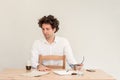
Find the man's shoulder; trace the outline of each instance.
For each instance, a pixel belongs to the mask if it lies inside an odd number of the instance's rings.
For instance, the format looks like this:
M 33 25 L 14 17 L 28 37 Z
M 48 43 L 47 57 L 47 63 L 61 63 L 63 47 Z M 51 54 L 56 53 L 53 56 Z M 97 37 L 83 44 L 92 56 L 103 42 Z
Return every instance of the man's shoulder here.
M 58 36 L 56 36 L 56 38 L 58 41 L 62 41 L 66 42 L 67 41 L 68 42 L 67 38 L 62 37 Z

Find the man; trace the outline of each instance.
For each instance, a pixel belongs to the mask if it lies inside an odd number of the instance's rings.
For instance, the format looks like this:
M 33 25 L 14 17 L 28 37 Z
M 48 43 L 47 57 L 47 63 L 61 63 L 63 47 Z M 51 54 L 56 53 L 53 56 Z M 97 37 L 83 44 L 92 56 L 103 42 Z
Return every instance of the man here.
M 51 69 L 47 67 L 46 68 L 45 64 L 58 64 L 59 66 L 59 62 L 55 61 L 47 61 L 42 64 L 40 64 L 38 63 L 38 59 L 40 54 L 43 55 L 66 55 L 66 58 L 69 65 L 74 64 L 76 64 L 77 63 L 74 58 L 73 55 L 72 50 L 68 41 L 64 38 L 56 36 L 55 34 L 59 29 L 59 21 L 52 15 L 47 15 L 49 16 L 45 16 L 40 19 L 39 20 L 38 25 L 39 23 L 39 26 L 42 30 L 43 34 L 45 38 L 41 40 L 36 40 L 34 43 L 32 51 L 32 67 L 36 68 L 41 71 L 46 71 Z

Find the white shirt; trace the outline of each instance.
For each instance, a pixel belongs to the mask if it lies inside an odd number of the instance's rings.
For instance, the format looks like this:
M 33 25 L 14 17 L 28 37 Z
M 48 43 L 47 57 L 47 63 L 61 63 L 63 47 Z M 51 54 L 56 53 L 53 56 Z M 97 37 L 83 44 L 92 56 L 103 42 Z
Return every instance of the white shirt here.
M 32 59 L 31 57 L 32 63 L 32 67 L 36 68 L 37 66 L 38 65 L 39 65 L 38 61 L 40 53 L 42 55 L 66 55 L 66 57 L 68 64 L 76 64 L 76 61 L 73 56 L 72 50 L 68 41 L 69 40 L 65 40 L 67 39 L 61 37 L 55 36 L 55 39 L 53 43 L 51 44 L 50 44 L 45 40 L 47 39 L 37 40 L 35 41 L 33 45 L 32 52 Z M 61 64 L 60 61 L 44 61 L 44 63 L 42 64 L 47 65 L 45 64 L 49 65 L 48 64 L 54 65 L 58 64 L 57 65 Z

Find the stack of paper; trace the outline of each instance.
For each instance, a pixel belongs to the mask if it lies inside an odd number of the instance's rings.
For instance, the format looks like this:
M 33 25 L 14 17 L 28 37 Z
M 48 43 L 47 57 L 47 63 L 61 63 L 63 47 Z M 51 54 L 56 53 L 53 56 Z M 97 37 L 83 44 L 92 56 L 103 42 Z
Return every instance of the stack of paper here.
M 50 73 L 51 72 L 47 72 L 34 70 L 33 71 L 26 73 L 22 74 L 20 74 L 24 76 L 35 77 L 43 75 Z

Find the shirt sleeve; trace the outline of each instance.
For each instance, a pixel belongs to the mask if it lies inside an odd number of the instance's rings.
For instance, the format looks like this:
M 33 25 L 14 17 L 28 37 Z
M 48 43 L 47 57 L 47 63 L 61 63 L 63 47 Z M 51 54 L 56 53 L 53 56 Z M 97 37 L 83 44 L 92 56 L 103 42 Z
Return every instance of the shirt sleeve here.
M 38 55 L 39 50 L 38 52 L 39 47 L 38 44 L 39 44 L 37 40 L 36 40 L 33 45 L 32 49 L 31 53 L 32 51 L 31 60 L 32 66 L 33 68 L 37 68 L 38 63 L 38 59 L 39 53 Z
M 69 40 L 65 40 L 65 43 L 64 52 L 66 56 L 67 61 L 69 65 L 74 64 L 76 64 L 77 63 L 73 55 L 73 53 L 70 45 L 68 41 Z

